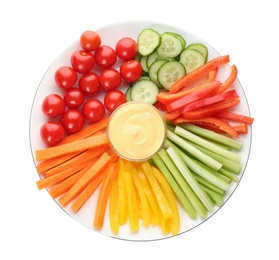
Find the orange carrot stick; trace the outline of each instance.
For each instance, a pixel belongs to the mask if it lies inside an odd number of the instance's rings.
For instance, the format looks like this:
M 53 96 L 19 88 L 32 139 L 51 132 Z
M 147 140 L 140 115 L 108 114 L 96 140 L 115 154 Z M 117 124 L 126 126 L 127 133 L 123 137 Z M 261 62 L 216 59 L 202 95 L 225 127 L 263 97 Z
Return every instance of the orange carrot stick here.
M 38 173 L 42 174 L 46 171 L 72 158 L 78 154 L 80 154 L 76 152 L 72 152 L 74 153 L 71 153 L 63 155 L 43 161 L 39 164 L 36 166 Z
M 63 206 L 65 206 L 84 190 L 84 189 L 93 179 L 103 171 L 110 161 L 110 157 L 107 153 L 103 153 L 97 160 L 94 164 L 90 165 L 90 167 L 86 168 L 86 171 L 84 175 L 62 196 L 59 200 L 60 204 Z
M 66 144 L 69 143 L 86 138 L 100 131 L 105 129 L 107 125 L 109 118 L 110 117 L 105 117 L 99 121 L 86 127 L 80 131 L 76 133 L 70 135 L 65 138 L 58 143 L 58 145 Z
M 52 188 L 50 189 L 49 193 L 53 199 L 54 199 L 61 195 L 71 188 L 74 184 L 75 183 L 84 175 L 86 171 L 84 167 L 83 169 L 79 171 L 63 181 L 56 185 Z M 89 167 L 89 165 L 86 166 Z
M 36 160 L 39 161 L 57 157 L 58 156 L 60 156 L 64 154 L 68 154 L 74 152 L 81 152 L 88 149 L 93 148 L 99 147 L 100 146 L 105 145 L 109 142 L 105 133 L 99 135 L 86 138 L 86 139 L 79 140 L 66 144 L 64 144 L 57 146 L 46 148 L 40 150 L 36 150 Z
M 75 212 L 78 212 L 80 209 L 86 202 L 95 191 L 104 179 L 104 174 L 99 174 L 101 175 L 96 176 L 85 188 L 78 196 L 72 204 L 71 207 Z
M 52 186 L 61 181 L 62 181 L 72 175 L 85 167 L 90 163 L 92 162 L 92 159 L 76 165 L 70 168 L 64 170 L 54 175 L 41 179 L 40 180 L 36 182 L 36 184 L 39 190 Z
M 113 183 L 116 178 L 118 173 L 119 165 L 116 163 L 112 163 L 106 168 L 108 169 L 106 174 L 103 180 L 98 197 L 95 214 L 93 225 L 96 229 L 102 229 L 108 200 Z
M 91 158 L 93 158 L 97 156 L 99 156 L 110 149 L 110 145 L 108 144 L 95 148 L 90 149 L 83 152 L 74 157 L 67 161 L 45 172 L 46 177 L 54 175 L 60 172 L 75 166 L 76 165 L 84 162 Z
M 72 153 L 66 154 L 64 155 L 49 159 L 43 161 L 38 165 L 37 166 L 37 171 L 42 174 L 43 173 L 52 168 L 63 163 L 68 160 L 79 154 L 79 152 L 74 152 Z M 102 133 L 102 131 L 99 131 L 95 133 L 92 135 L 97 135 Z
M 178 80 L 173 84 L 169 90 L 171 93 L 175 93 L 179 91 L 180 89 L 185 87 L 189 85 L 191 83 L 198 79 L 205 74 L 210 72 L 212 70 L 221 66 L 222 65 L 226 64 L 230 61 L 229 56 L 230 55 L 224 55 L 226 56 L 221 56 L 211 60 L 206 63 L 205 64 L 190 72 L 183 77 Z

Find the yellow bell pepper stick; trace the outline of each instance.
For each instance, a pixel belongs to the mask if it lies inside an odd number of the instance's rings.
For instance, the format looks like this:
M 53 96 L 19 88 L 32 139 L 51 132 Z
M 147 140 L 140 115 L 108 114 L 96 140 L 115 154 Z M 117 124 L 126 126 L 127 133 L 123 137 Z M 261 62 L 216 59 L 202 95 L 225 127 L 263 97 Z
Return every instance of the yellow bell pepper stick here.
M 149 183 L 152 189 L 158 203 L 162 216 L 164 221 L 168 219 L 173 217 L 173 212 L 166 197 L 156 179 L 152 171 L 152 170 L 151 166 L 149 162 L 146 162 L 142 164 L 142 167 Z
M 130 226 L 131 231 L 133 232 L 137 232 L 139 229 L 138 213 L 137 204 L 136 192 L 135 187 L 133 183 L 132 177 L 130 171 L 128 171 L 125 169 L 124 168 L 123 175 L 124 173 L 124 178 L 126 193 L 127 203 L 128 215 Z
M 119 167 L 118 179 L 119 199 L 119 210 L 120 224 L 125 224 L 127 221 L 128 211 L 127 202 L 127 198 L 125 181 L 124 177 L 125 171 L 124 166 L 124 162 L 121 158 L 119 161 Z
M 138 193 L 141 205 L 142 214 L 143 224 L 144 226 L 148 226 L 149 225 L 151 220 L 149 204 L 148 205 L 148 200 L 145 193 L 139 177 L 138 172 L 136 168 L 133 163 L 129 162 L 125 164 L 125 166 L 128 171 L 130 171 L 132 178 L 134 184 L 137 190 L 137 194 Z
M 138 175 L 147 198 L 150 205 L 151 213 L 151 223 L 155 225 L 156 224 L 161 225 L 161 215 L 159 207 L 155 197 L 149 185 L 144 172 L 141 165 L 138 165 L 137 167 Z M 156 219 L 153 219 L 153 215 L 154 213 L 154 218 Z
M 113 183 L 110 194 L 109 199 L 109 215 L 110 225 L 113 232 L 117 234 L 119 231 L 120 224 L 119 209 L 119 199 L 118 186 L 118 182 L 117 178 L 116 178 Z
M 152 170 L 154 175 L 163 191 L 171 207 L 174 214 L 171 220 L 170 226 L 172 234 L 175 235 L 177 235 L 179 231 L 180 227 L 180 217 L 177 202 L 175 195 L 169 184 L 163 175 L 156 167 L 152 167 Z

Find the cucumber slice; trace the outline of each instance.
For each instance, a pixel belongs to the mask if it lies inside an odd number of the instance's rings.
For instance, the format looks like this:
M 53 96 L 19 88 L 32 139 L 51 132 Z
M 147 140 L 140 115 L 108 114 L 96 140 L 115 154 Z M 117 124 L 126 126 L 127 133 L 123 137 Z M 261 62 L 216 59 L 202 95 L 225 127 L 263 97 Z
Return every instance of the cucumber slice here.
M 195 50 L 199 52 L 204 56 L 206 61 L 207 61 L 208 55 L 208 51 L 207 47 L 203 44 L 199 43 L 195 43 L 191 44 L 186 48 L 189 49 Z
M 185 66 L 186 70 L 187 74 L 188 73 L 204 64 L 206 61 L 205 57 L 199 52 L 198 51 L 186 48 L 182 53 L 181 53 L 179 61 Z
M 179 34 L 174 32 L 170 32 L 180 40 L 182 44 L 182 46 L 183 50 L 186 46 L 186 40 L 183 38 L 184 37 Z
M 145 103 L 153 104 L 157 101 L 156 97 L 159 93 L 159 89 L 155 83 L 150 80 L 143 79 L 143 80 L 138 81 L 132 86 L 131 95 L 131 100 L 134 101 L 147 102 Z
M 169 90 L 169 89 L 173 84 L 175 82 L 186 74 L 186 70 L 184 65 L 181 62 L 177 61 L 168 61 L 165 63 L 159 68 L 157 76 L 159 82 L 165 89 Z
M 161 34 L 161 43 L 157 50 L 157 52 L 160 58 L 163 59 L 170 58 L 174 58 L 178 56 L 181 52 L 183 50 L 183 46 L 181 40 L 178 39 L 173 33 L 169 32 L 164 32 L 166 33 Z
M 149 55 L 155 51 L 159 46 L 161 41 L 161 37 L 160 33 L 150 28 L 145 28 L 147 29 L 143 29 L 139 35 L 137 41 L 138 47 L 138 51 L 142 56 L 146 56 Z
M 126 90 L 125 94 L 127 102 L 132 101 L 131 98 L 131 93 L 132 87 L 130 87 Z
M 139 61 L 142 67 L 143 72 L 148 73 L 147 60 L 148 56 L 141 56 Z
M 151 54 L 147 57 L 147 67 L 150 68 L 150 67 L 152 64 L 152 63 L 156 61 L 159 57 L 157 52 L 155 52 Z
M 149 69 L 149 74 L 150 80 L 154 82 L 158 87 L 161 87 L 161 85 L 158 80 L 157 75 L 158 77 L 158 72 L 160 68 L 163 64 L 167 62 L 167 60 L 163 60 L 162 59 L 158 60 L 155 60 L 157 61 L 153 62 Z

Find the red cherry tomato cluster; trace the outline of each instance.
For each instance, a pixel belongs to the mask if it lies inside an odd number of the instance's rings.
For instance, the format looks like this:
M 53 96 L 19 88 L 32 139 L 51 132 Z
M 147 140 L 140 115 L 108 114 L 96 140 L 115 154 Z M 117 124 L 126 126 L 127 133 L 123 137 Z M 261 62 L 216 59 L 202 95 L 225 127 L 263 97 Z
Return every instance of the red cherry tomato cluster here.
M 53 146 L 63 139 L 65 135 L 75 133 L 81 130 L 84 126 L 86 122 L 90 123 L 94 123 L 100 120 L 105 116 L 106 112 L 111 113 L 119 106 L 127 101 L 124 93 L 118 89 L 121 85 L 122 81 L 130 83 L 137 81 L 142 74 L 142 68 L 140 63 L 134 59 L 137 53 L 138 49 L 136 41 L 128 37 L 121 38 L 114 47 L 102 44 L 102 40 L 99 34 L 93 31 L 87 30 L 82 33 L 80 37 L 80 43 L 81 49 L 73 52 L 70 57 L 71 66 L 62 66 L 55 71 L 54 78 L 57 86 L 64 91 L 63 96 L 55 93 L 46 96 L 42 103 L 42 112 L 50 119 L 42 125 L 40 134 L 43 141 L 49 146 Z M 119 69 L 113 67 L 119 58 L 122 62 Z M 103 102 L 98 98 L 98 94 L 104 93 Z M 94 71 L 95 66 L 102 70 L 100 72 Z

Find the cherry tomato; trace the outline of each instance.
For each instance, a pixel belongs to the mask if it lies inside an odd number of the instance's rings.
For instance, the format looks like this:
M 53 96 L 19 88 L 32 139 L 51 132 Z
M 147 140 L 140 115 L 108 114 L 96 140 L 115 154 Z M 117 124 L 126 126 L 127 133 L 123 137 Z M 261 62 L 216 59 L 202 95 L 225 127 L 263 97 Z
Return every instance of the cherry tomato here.
M 105 45 L 101 45 L 100 47 L 96 49 L 94 55 L 95 57 L 95 61 L 98 66 L 102 68 L 108 68 L 114 65 L 117 59 L 117 56 L 115 50 L 109 46 Z
M 120 73 L 116 69 L 110 68 L 106 68 L 108 69 L 104 69 L 100 74 L 100 85 L 103 89 L 107 91 L 115 89 L 121 84 L 122 80 Z
M 142 67 L 139 61 L 135 60 L 128 60 L 130 61 L 125 61 L 121 64 L 120 69 L 120 73 L 122 78 L 129 83 L 137 81 L 141 76 L 142 74 Z
M 103 118 L 105 114 L 105 107 L 103 103 L 99 100 L 95 98 L 91 98 L 85 102 L 83 106 L 82 111 L 83 114 L 86 119 L 93 123 L 97 122 Z
M 72 108 L 68 110 L 64 112 L 64 113 L 61 117 L 60 121 L 64 128 L 68 133 L 75 133 L 79 131 L 83 128 L 85 119 L 84 118 L 83 113 L 78 110 L 74 108 Z
M 45 123 L 42 126 L 40 130 L 40 134 L 42 139 L 45 144 L 49 146 L 53 146 L 57 144 L 58 142 L 64 138 L 65 132 L 65 131 L 61 123 L 53 121 L 49 121 Z
M 99 93 L 100 89 L 99 79 L 99 75 L 93 72 L 89 72 L 81 76 L 80 80 L 79 81 L 79 87 L 83 92 L 85 94 L 90 95 L 94 95 L 98 93 Z
M 65 109 L 65 103 L 63 99 L 60 95 L 56 94 L 51 94 L 47 96 L 46 96 L 43 101 L 42 104 L 42 110 L 45 115 L 53 117 L 60 116 L 64 113 Z
M 69 108 L 77 108 L 83 104 L 85 99 L 84 93 L 78 88 L 75 88 L 73 87 L 66 90 L 65 89 L 64 95 L 64 99 L 65 105 Z
M 73 52 L 70 59 L 72 67 L 76 72 L 84 74 L 88 72 L 93 68 L 95 64 L 95 60 L 94 55 L 90 52 L 83 50 L 78 50 L 74 52 Z
M 107 92 L 104 98 L 104 104 L 106 108 L 109 112 L 112 112 L 118 107 L 126 102 L 127 102 L 126 97 L 124 93 L 118 90 L 112 90 L 108 92 Z
M 73 86 L 77 80 L 77 75 L 76 71 L 72 68 L 67 66 L 62 66 L 56 71 L 54 76 L 56 84 L 60 87 L 64 89 L 65 89 L 69 88 Z
M 101 38 L 99 34 L 97 32 L 89 30 L 87 30 L 83 32 L 80 37 L 80 44 L 83 49 L 87 51 L 93 51 L 97 49 L 101 44 Z
M 123 37 L 125 38 L 122 38 L 117 42 L 115 50 L 118 57 L 123 60 L 129 60 L 133 59 L 136 55 L 138 50 L 138 47 L 136 41 L 131 38 L 127 37 Z

